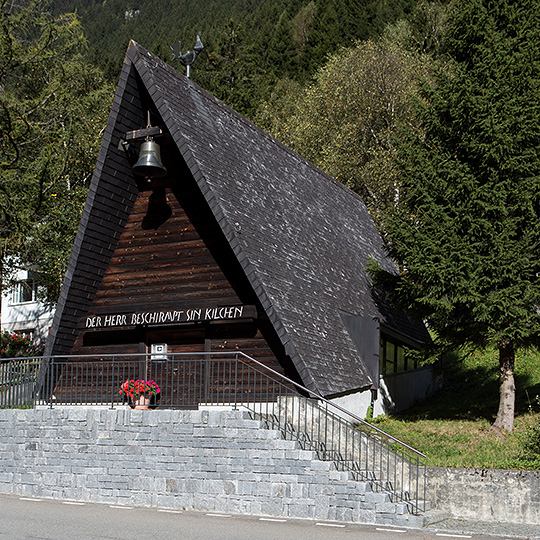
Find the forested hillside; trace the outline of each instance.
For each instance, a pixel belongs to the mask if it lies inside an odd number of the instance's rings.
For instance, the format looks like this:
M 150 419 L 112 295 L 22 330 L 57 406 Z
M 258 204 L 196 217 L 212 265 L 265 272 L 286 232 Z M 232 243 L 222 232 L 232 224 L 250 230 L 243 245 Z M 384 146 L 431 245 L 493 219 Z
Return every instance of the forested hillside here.
M 381 34 L 386 25 L 409 14 L 418 0 L 204 0 L 161 0 L 157 2 L 150 0 L 54 0 L 53 7 L 56 14 L 75 10 L 81 19 L 89 42 L 91 60 L 104 71 L 110 81 L 115 82 L 129 41 L 133 39 L 165 60 L 172 63 L 171 45 L 180 39 L 183 52 L 192 49 L 199 31 L 205 48 L 192 72 L 193 79 L 240 112 L 251 116 L 278 79 L 286 78 L 305 83 L 323 63 L 326 57 L 343 47 L 352 45 L 356 40 L 374 38 Z

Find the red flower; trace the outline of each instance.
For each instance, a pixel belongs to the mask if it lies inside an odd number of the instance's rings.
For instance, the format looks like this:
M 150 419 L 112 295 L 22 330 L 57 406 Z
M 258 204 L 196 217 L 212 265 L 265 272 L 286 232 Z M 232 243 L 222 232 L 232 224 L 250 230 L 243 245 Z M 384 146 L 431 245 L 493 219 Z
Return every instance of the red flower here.
M 136 396 L 137 397 L 141 395 L 151 396 L 156 395 L 160 393 L 160 389 L 157 383 L 153 380 L 145 381 L 147 380 L 139 380 L 127 379 L 120 387 L 119 394 L 124 394 L 132 398 Z

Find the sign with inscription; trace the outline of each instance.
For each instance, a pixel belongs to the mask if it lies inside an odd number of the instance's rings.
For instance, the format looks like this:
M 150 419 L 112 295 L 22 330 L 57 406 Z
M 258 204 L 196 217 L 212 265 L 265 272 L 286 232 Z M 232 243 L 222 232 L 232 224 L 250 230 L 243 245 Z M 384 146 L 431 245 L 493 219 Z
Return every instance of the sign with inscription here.
M 218 321 L 251 318 L 256 316 L 256 310 L 255 306 L 226 306 L 224 307 L 217 307 L 199 308 L 180 310 L 170 310 L 121 313 L 90 315 L 85 318 L 84 325 L 86 329 L 97 329 L 116 328 L 149 325 L 162 325 L 192 323 L 206 321 Z

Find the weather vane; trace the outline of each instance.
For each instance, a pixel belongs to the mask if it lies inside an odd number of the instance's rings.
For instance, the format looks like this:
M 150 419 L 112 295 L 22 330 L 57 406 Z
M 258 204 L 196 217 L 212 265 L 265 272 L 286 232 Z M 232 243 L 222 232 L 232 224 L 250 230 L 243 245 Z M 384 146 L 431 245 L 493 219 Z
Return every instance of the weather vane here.
M 170 47 L 173 53 L 173 60 L 178 59 L 180 63 L 186 67 L 186 76 L 190 79 L 190 68 L 193 63 L 196 59 L 198 55 L 203 49 L 204 47 L 200 38 L 200 32 L 197 36 L 196 43 L 194 47 L 193 51 L 189 51 L 183 54 L 181 52 L 181 42 L 179 41 Z

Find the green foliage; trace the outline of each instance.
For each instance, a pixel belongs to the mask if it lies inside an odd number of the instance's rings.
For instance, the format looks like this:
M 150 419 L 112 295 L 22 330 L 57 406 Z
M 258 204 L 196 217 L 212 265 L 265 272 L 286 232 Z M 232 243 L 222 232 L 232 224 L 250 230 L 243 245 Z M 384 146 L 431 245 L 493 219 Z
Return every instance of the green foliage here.
M 0 358 L 6 358 L 27 357 L 42 356 L 44 348 L 43 345 L 34 344 L 31 339 L 24 335 L 15 333 L 14 334 L 4 331 L 0 333 Z
M 421 0 L 414 8 L 407 19 L 406 32 L 401 35 L 402 45 L 412 50 L 430 54 L 438 58 L 444 46 L 445 36 L 447 29 L 449 11 L 447 6 L 442 2 L 433 2 Z M 386 33 L 391 32 L 395 32 L 403 29 L 403 22 L 387 29 Z
M 532 469 L 540 469 L 540 419 L 538 419 L 535 425 L 531 426 L 524 436 L 522 451 L 519 457 L 519 461 L 525 468 Z
M 367 422 L 371 422 L 373 419 L 373 409 L 374 409 L 373 405 L 369 405 L 366 411 L 365 418 L 365 419 Z
M 129 40 L 133 39 L 166 61 L 171 61 L 170 45 L 181 39 L 183 52 L 194 46 L 196 33 L 201 32 L 205 48 L 191 71 L 193 79 L 243 113 L 251 116 L 261 101 L 267 98 L 278 79 L 286 78 L 303 83 L 333 54 L 343 47 L 352 45 L 357 39 L 366 39 L 376 37 L 387 23 L 395 21 L 410 9 L 417 0 L 369 0 L 365 2 L 348 2 L 344 0 L 262 0 L 255 2 L 248 0 L 204 0 L 162 0 L 157 4 L 152 0 L 140 0 L 135 4 L 122 0 L 108 0 L 102 3 L 91 0 L 53 0 L 55 13 L 77 10 L 89 38 L 91 57 L 111 81 L 116 82 Z M 231 33 L 233 28 L 239 30 L 234 37 Z
M 246 116 L 250 116 L 254 113 L 253 104 L 260 100 L 266 84 L 267 75 L 258 65 L 253 45 L 246 45 L 245 30 L 242 25 L 231 19 L 223 30 L 214 37 L 213 41 L 205 44 L 205 52 L 195 68 L 192 75 L 193 80 L 238 111 Z
M 301 8 L 291 21 L 291 25 L 294 43 L 298 52 L 299 56 L 303 55 L 313 23 L 316 10 L 316 5 L 313 0 Z
M 86 195 L 87 185 L 92 172 L 112 97 L 112 89 L 95 68 L 90 67 L 83 56 L 86 44 L 80 23 L 72 13 L 53 17 L 47 12 L 48 1 L 36 0 L 15 4 L 1 0 L 0 5 L 0 166 L 0 251 L 4 281 L 9 271 L 9 263 L 31 263 L 37 275 L 42 276 L 49 299 L 54 300 L 63 276 Z
M 521 452 L 518 458 L 520 463 L 526 468 L 535 469 L 540 469 L 540 413 L 540 396 L 536 395 L 533 402 L 529 404 L 529 412 L 531 416 L 536 417 L 536 421 L 532 423 L 522 437 L 522 447 Z
M 536 470 L 540 470 L 540 419 L 535 426 L 531 427 L 526 436 L 525 443 L 521 454 L 518 459 L 523 468 Z
M 540 461 L 536 453 L 540 421 L 540 404 L 537 398 L 530 400 L 527 396 L 537 396 L 540 392 L 540 354 L 529 351 L 520 352 L 516 361 L 516 375 L 518 390 L 518 401 L 522 404 L 517 408 L 514 433 L 502 438 L 490 429 L 497 400 L 498 375 L 493 363 L 496 352 L 492 350 L 455 352 L 445 357 L 444 370 L 444 382 L 442 390 L 432 397 L 417 404 L 403 413 L 390 416 L 379 416 L 372 421 L 380 428 L 428 455 L 427 462 L 430 466 L 523 469 L 540 469 Z
M 407 50 L 394 41 L 383 39 L 376 42 L 372 41 L 358 42 L 354 48 L 343 50 L 331 57 L 327 64 L 317 72 L 314 82 L 305 89 L 294 83 L 282 81 L 270 99 L 260 107 L 256 119 L 259 124 L 289 146 L 361 195 L 376 219 L 394 205 L 399 192 L 399 179 L 395 171 L 393 135 L 400 122 L 414 122 L 413 97 L 418 88 L 417 78 L 429 72 L 429 59 Z
M 536 344 L 540 333 L 540 284 L 538 280 L 540 273 L 540 182 L 540 97 L 539 84 L 540 62 L 540 6 L 538 1 L 510 3 L 477 1 L 456 2 L 445 46 L 452 66 L 439 71 L 432 87 L 426 85 L 423 94 L 427 104 L 422 111 L 422 130 L 404 130 L 399 147 L 399 170 L 403 188 L 396 210 L 384 223 L 391 239 L 390 255 L 400 263 L 401 272 L 396 276 L 374 271 L 377 284 L 388 289 L 406 307 L 415 308 L 444 341 L 457 345 L 467 343 L 482 347 L 511 343 L 517 348 Z

